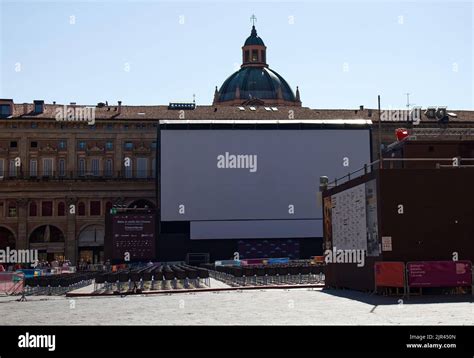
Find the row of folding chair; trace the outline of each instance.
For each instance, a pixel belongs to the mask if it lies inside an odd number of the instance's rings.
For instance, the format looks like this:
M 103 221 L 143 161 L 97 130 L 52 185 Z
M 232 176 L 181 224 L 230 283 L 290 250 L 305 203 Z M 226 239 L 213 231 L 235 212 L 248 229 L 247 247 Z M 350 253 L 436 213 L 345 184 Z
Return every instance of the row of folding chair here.
M 235 286 L 258 285 L 298 284 L 317 283 L 323 282 L 324 278 L 323 267 L 314 265 L 283 265 L 250 266 L 217 266 L 213 273 L 216 279 L 220 280 Z
M 57 275 L 32 277 L 25 279 L 25 295 L 60 295 L 75 289 L 90 285 L 93 281 L 97 273 L 90 272 L 86 273 L 82 272 L 80 273 L 73 273 Z
M 121 292 L 130 291 L 139 292 L 145 290 L 151 290 L 172 289 L 210 286 L 210 277 L 208 269 L 194 267 L 189 265 L 182 264 L 178 265 L 156 265 L 121 271 L 104 273 L 97 276 L 94 290 L 113 291 Z

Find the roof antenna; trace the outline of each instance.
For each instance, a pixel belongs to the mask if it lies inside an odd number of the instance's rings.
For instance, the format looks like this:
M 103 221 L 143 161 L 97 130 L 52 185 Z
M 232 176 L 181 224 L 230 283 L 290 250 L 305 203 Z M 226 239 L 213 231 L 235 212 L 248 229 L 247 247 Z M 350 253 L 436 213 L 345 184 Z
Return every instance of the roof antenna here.
M 411 106 L 415 104 L 411 103 L 410 102 L 409 98 L 410 94 L 411 93 L 405 93 L 405 94 L 407 97 L 407 102 L 406 106 L 408 110 L 410 107 Z

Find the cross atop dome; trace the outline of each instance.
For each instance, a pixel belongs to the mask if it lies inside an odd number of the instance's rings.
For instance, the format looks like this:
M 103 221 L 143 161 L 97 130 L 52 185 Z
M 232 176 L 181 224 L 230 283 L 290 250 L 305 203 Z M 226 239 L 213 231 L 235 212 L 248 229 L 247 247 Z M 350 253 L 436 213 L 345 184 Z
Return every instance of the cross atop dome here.
M 250 18 L 250 19 L 254 28 L 255 24 L 255 23 L 257 20 L 256 16 L 253 14 Z

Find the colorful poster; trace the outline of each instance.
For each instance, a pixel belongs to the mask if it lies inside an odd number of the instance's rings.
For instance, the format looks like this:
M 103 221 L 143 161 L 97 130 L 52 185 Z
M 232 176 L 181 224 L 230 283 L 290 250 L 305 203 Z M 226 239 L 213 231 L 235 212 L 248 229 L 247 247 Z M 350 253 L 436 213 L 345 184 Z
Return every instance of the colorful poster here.
M 469 261 L 424 261 L 422 262 L 411 262 L 407 263 L 408 277 L 408 283 L 410 287 L 447 287 L 470 286 L 472 285 L 472 263 Z
M 366 182 L 366 207 L 367 229 L 367 256 L 377 256 L 380 254 L 379 249 L 378 226 L 377 199 L 376 179 Z
M 332 205 L 332 228 L 333 246 L 342 250 L 367 250 L 367 232 L 366 209 L 366 195 L 365 184 L 361 184 L 356 186 L 335 194 L 331 197 Z
M 323 226 L 324 234 L 324 249 L 327 250 L 332 248 L 331 244 L 332 242 L 332 209 L 331 196 L 328 196 L 324 198 L 324 209 L 323 207 L 324 213 L 324 222 Z

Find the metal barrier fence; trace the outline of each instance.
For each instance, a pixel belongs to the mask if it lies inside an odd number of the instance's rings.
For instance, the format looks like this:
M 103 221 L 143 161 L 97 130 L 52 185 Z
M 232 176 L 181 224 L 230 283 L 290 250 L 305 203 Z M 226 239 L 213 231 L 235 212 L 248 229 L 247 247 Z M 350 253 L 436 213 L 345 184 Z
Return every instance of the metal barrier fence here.
M 438 168 L 436 169 L 445 168 L 470 168 L 474 167 L 474 164 L 466 164 L 469 163 L 474 163 L 474 158 L 460 157 L 454 158 L 386 158 L 378 159 L 368 164 L 366 164 L 362 167 L 341 177 L 336 178 L 332 181 L 327 183 L 327 188 L 332 188 L 358 177 L 380 169 L 386 170 L 402 168 L 404 164 L 409 163 L 426 164 L 426 168 Z
M 0 295 L 17 295 L 21 294 L 24 290 L 25 275 L 23 273 L 9 272 L 0 272 Z

